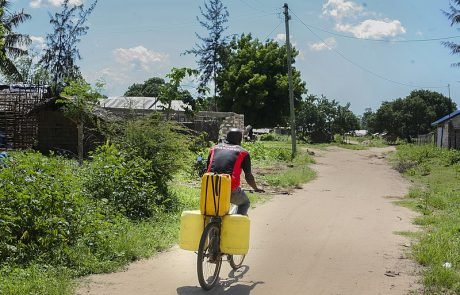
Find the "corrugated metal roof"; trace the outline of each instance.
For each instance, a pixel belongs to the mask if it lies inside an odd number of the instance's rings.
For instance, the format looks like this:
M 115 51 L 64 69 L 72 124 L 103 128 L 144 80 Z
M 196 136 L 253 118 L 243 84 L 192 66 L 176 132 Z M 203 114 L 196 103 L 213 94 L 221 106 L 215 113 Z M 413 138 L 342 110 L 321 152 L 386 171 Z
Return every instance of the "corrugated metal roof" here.
M 446 121 L 459 115 L 460 115 L 460 110 L 458 110 L 441 118 L 431 124 L 433 126 L 435 126 L 445 122 Z
M 143 110 L 163 110 L 167 108 L 167 105 L 157 102 L 157 98 L 153 97 L 126 97 L 122 96 L 120 97 L 110 97 L 106 99 L 100 101 L 100 106 L 106 108 L 124 109 Z M 187 104 L 182 101 L 178 100 L 173 100 L 171 104 L 171 109 L 175 111 L 183 111 L 187 108 Z

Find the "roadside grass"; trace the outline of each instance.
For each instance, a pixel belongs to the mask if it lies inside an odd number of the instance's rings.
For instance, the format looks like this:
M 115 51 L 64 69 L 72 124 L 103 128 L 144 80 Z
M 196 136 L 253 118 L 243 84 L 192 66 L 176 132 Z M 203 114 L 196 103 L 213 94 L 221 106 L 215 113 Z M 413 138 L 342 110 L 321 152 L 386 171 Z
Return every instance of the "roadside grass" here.
M 460 175 L 458 167 L 460 160 L 460 151 L 451 151 L 438 149 L 430 146 L 421 146 L 403 145 L 398 147 L 398 151 L 393 159 L 395 167 L 414 183 L 406 199 L 399 203 L 421 213 L 414 222 L 423 228 L 420 234 L 413 235 L 416 242 L 412 251 L 415 258 L 424 268 L 424 285 L 426 294 L 460 294 Z
M 45 265 L 32 265 L 26 268 L 23 268 L 4 266 L 0 269 L 0 294 L 17 295 L 31 294 L 38 295 L 51 295 L 72 294 L 75 286 L 71 273 L 67 268 L 61 268 L 49 267 Z

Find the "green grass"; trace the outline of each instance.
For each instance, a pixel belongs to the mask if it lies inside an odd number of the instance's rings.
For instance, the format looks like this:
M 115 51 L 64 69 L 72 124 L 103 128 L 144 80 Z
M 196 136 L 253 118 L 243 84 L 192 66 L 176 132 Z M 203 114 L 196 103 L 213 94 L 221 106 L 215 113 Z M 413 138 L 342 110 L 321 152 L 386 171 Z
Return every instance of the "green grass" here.
M 65 268 L 58 269 L 53 267 L 48 267 L 45 265 L 33 265 L 23 269 L 18 267 L 12 268 L 4 266 L 0 270 L 0 294 L 17 295 L 31 294 L 38 295 L 59 295 L 72 294 L 75 285 L 72 279 L 71 271 Z
M 415 223 L 424 229 L 416 238 L 416 243 L 413 248 L 413 254 L 415 258 L 424 268 L 424 276 L 423 280 L 426 294 L 460 294 L 460 176 L 457 162 L 460 158 L 460 151 L 453 151 L 441 150 L 428 146 L 407 146 L 398 147 L 398 151 L 394 158 L 394 165 L 404 173 L 414 184 L 402 204 L 419 212 L 421 214 L 416 218 Z M 445 267 L 446 263 L 450 263 L 452 267 Z

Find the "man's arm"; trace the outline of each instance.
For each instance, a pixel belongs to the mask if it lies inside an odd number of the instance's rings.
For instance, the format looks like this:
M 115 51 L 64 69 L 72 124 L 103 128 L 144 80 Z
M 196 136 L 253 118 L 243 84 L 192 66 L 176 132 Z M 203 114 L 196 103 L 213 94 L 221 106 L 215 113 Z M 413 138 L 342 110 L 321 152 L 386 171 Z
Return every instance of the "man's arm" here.
M 257 192 L 264 192 L 264 190 L 258 188 L 254 177 L 251 171 L 251 162 L 249 154 L 248 154 L 243 161 L 242 166 L 242 168 L 245 174 L 245 179 L 248 184 Z
M 245 173 L 245 179 L 248 184 L 255 190 L 253 191 L 259 192 L 263 192 L 263 190 L 258 188 L 254 177 L 252 173 Z

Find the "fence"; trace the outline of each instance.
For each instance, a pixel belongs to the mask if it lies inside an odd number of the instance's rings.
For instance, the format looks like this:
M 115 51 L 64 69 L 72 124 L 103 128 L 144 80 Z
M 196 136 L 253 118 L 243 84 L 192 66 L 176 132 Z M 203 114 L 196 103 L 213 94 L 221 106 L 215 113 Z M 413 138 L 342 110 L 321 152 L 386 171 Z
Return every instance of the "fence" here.
M 422 135 L 418 135 L 418 136 L 416 139 L 416 144 L 421 145 L 433 145 L 436 143 L 435 140 L 435 134 L 432 132 L 427 134 Z
M 38 130 L 38 126 L 37 117 L 32 112 L 36 107 L 48 97 L 49 93 L 47 88 L 38 86 L 7 86 L 8 88 L 3 87 L 0 93 L 0 131 L 3 137 L 3 144 L 8 148 L 20 149 L 27 148 L 31 148 L 36 142 Z

